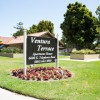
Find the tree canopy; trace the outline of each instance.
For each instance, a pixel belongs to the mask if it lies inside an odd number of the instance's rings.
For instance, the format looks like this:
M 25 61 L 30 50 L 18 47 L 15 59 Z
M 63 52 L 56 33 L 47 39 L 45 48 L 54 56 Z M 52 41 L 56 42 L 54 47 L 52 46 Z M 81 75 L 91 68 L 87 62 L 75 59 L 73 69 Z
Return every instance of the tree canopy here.
M 23 29 L 23 24 L 24 23 L 21 22 L 17 23 L 17 26 L 13 28 L 17 29 L 17 30 L 13 35 L 14 37 L 23 35 L 23 31 L 24 27 Z
M 28 33 L 30 34 L 38 32 L 47 31 L 48 31 L 53 34 L 54 34 L 54 25 L 51 21 L 43 20 L 39 22 L 38 25 L 33 24 L 32 27 L 29 28 Z
M 97 10 L 96 8 L 96 13 L 98 16 L 98 17 L 95 21 L 97 26 L 97 30 L 100 34 L 100 6 L 98 6 Z
M 96 11 L 97 16 L 98 14 L 99 22 L 100 20 L 100 7 L 99 5 Z
M 100 6 L 98 6 L 96 10 L 96 15 L 97 13 L 98 17 L 95 21 L 95 23 L 97 27 L 97 32 L 99 32 L 97 40 L 98 41 L 96 45 L 98 45 L 96 46 L 100 45 Z
M 86 6 L 81 4 L 81 3 L 76 2 L 75 4 L 70 4 L 67 6 L 67 10 L 65 14 L 64 15 L 64 20 L 60 27 L 61 27 L 63 33 L 63 37 L 66 38 L 66 43 L 69 43 L 74 45 L 76 49 L 80 49 L 87 48 L 91 49 L 93 45 L 93 42 L 97 40 L 94 40 L 97 38 L 98 34 L 97 30 L 96 29 L 96 25 L 95 27 L 94 21 L 95 17 L 93 16 L 91 11 L 88 10 Z

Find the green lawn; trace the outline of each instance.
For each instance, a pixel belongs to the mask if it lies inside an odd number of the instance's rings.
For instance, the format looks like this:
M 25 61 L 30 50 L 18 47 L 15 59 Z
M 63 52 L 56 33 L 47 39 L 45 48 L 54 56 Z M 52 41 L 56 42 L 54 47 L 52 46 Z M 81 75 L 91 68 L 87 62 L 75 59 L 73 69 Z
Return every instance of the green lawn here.
M 45 100 L 100 100 L 100 61 L 88 62 L 67 61 L 60 61 L 60 67 L 67 69 L 73 73 L 73 77 L 65 80 L 55 81 L 43 82 L 37 81 L 39 82 L 33 81 L 29 81 L 21 80 L 17 78 L 12 77 L 11 75 L 11 71 L 14 69 L 19 68 L 23 68 L 23 59 L 21 58 L 14 58 L 0 57 L 0 87 L 5 88 L 12 91 L 22 94 Z M 55 66 L 55 63 L 47 63 L 49 64 L 45 64 L 37 65 L 38 66 Z
M 59 58 L 70 58 L 70 56 L 64 55 L 60 55 Z

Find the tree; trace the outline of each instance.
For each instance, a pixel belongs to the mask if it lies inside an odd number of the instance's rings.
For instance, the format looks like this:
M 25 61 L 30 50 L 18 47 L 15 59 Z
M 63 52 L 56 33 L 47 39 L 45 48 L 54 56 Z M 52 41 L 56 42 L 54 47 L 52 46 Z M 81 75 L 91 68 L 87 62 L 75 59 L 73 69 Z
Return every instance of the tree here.
M 67 39 L 69 38 L 66 38 L 63 34 L 61 40 L 64 44 L 64 47 L 68 49 L 70 49 L 74 48 L 74 44 L 72 42 Z
M 30 34 L 38 32 L 37 29 L 37 25 L 34 25 L 33 23 L 32 27 L 30 27 L 29 31 L 28 29 L 28 34 Z
M 39 22 L 38 26 L 38 30 L 39 32 L 44 31 L 48 31 L 52 33 L 53 33 L 54 30 L 54 26 L 52 22 L 50 21 L 45 21 L 43 20 Z
M 91 12 L 87 9 L 85 5 L 83 5 L 80 3 L 76 2 L 75 4 L 69 4 L 67 7 L 68 9 L 64 15 L 64 22 L 60 25 L 62 26 L 60 26 L 63 32 L 63 36 L 66 38 L 67 42 L 71 43 L 71 44 L 75 45 L 76 50 L 77 49 L 81 49 L 86 48 L 91 49 L 93 45 L 93 43 L 97 37 L 98 33 L 96 30 L 96 27 L 94 23 L 94 17 Z
M 99 5 L 96 11 L 97 16 L 98 14 L 98 19 L 95 20 L 95 21 L 97 25 L 97 30 L 100 34 L 100 7 Z
M 100 20 L 100 7 L 99 5 L 96 11 L 97 16 L 98 14 L 99 22 Z
M 100 45 L 100 7 L 99 5 L 96 11 L 97 16 L 98 14 L 98 18 L 96 22 L 97 22 L 97 30 L 99 33 L 97 40 L 98 41 L 96 45 Z
M 38 25 L 34 25 L 34 23 L 31 28 L 30 26 L 30 29 L 28 31 L 29 34 L 39 32 L 45 31 L 49 31 L 50 33 L 54 34 L 54 25 L 51 21 L 43 20 L 39 22 Z
M 23 31 L 24 27 L 23 29 L 23 24 L 24 23 L 21 22 L 17 23 L 17 26 L 13 28 L 17 29 L 16 33 L 13 34 L 14 37 L 23 35 Z

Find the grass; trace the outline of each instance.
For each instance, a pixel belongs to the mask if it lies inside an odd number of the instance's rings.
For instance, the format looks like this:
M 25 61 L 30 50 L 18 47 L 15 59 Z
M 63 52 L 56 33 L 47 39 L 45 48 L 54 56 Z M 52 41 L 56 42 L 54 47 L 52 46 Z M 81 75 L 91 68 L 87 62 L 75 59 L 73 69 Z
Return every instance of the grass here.
M 62 58 L 70 58 L 70 56 L 66 55 L 61 55 L 59 56 L 60 60 Z
M 26 95 L 41 99 L 46 100 L 100 100 L 100 61 L 88 62 L 69 61 L 60 61 L 60 66 L 67 69 L 73 73 L 73 77 L 65 80 L 56 81 L 42 82 L 20 80 L 20 79 L 12 77 L 11 75 L 11 71 L 14 69 L 19 68 L 23 68 L 23 59 L 21 58 L 14 58 L 0 57 L 0 87 L 7 89 L 11 91 Z M 50 63 L 46 64 L 36 65 L 37 66 L 55 66 L 55 63 Z

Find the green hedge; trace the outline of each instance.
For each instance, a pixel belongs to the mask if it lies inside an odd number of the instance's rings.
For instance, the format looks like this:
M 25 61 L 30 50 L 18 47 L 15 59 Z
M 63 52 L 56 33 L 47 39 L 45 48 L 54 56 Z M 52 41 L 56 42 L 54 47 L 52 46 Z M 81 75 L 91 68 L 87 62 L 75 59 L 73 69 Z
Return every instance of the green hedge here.
M 95 50 L 96 54 L 100 54 L 100 50 Z
M 72 50 L 72 54 L 95 54 L 96 52 L 92 50 L 88 49 L 74 50 L 76 49 Z
M 1 49 L 1 52 L 4 53 L 22 53 L 22 50 L 18 48 L 13 47 L 9 47 L 5 48 L 5 47 Z

